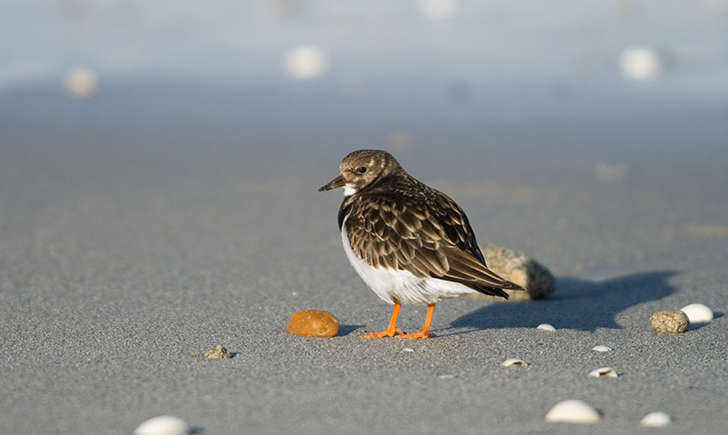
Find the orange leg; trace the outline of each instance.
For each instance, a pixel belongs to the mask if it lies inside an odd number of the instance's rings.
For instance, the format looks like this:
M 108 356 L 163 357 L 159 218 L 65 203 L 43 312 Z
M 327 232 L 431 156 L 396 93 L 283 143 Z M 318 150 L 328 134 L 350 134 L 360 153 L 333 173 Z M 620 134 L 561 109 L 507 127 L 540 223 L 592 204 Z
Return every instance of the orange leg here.
M 401 307 L 401 304 L 397 301 L 395 301 L 391 318 L 387 328 L 383 331 L 379 332 L 368 332 L 358 337 L 363 338 L 375 338 L 392 337 L 396 335 L 404 334 L 403 331 L 396 327 L 397 318 Z
M 433 314 L 434 313 L 435 303 L 428 305 L 426 317 L 423 327 L 419 332 L 400 335 L 399 334 L 398 338 L 414 339 L 423 338 L 429 338 L 433 336 L 429 331 Z

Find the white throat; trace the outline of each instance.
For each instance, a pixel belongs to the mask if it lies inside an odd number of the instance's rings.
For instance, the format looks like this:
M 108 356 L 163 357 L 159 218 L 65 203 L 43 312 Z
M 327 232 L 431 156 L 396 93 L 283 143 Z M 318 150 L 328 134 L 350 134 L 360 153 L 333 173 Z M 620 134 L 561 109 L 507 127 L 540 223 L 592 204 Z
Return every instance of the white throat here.
M 356 193 L 357 191 L 354 184 L 352 183 L 347 183 L 344 187 L 344 196 L 350 196 Z

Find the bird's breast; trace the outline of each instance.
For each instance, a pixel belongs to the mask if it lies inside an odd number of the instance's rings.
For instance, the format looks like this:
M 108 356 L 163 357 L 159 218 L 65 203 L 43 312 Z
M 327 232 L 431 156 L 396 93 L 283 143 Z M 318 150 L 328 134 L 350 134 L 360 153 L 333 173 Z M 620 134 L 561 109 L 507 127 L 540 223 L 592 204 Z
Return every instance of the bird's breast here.
M 396 301 L 404 303 L 430 304 L 445 298 L 455 297 L 467 293 L 473 293 L 474 290 L 457 283 L 434 278 L 420 278 L 405 270 L 400 270 L 383 267 L 376 268 L 370 265 L 353 251 L 349 241 L 346 226 L 347 214 L 342 221 L 341 232 L 342 242 L 347 258 L 354 269 L 371 290 L 381 299 L 389 303 Z

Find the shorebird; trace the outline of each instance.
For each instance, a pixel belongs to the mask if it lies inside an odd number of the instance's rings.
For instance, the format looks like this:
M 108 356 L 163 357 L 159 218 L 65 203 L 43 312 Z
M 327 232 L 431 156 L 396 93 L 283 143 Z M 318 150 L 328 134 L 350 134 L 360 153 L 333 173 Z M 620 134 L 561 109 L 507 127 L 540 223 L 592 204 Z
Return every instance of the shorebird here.
M 427 338 L 431 337 L 430 327 L 435 305 L 440 300 L 476 292 L 508 298 L 503 289 L 523 290 L 520 286 L 502 278 L 488 268 L 465 213 L 451 198 L 417 180 L 408 174 L 391 154 L 380 150 L 359 150 L 348 154 L 340 164 L 340 175 L 321 187 L 319 192 L 344 187 L 344 198 L 338 213 L 338 223 L 346 256 L 363 281 L 383 300 L 394 305 L 388 328 L 379 332 L 367 332 L 361 338 L 379 338 L 396 336 L 402 338 Z M 402 303 L 427 304 L 427 312 L 423 328 L 417 333 L 405 333 L 397 327 L 397 319 Z

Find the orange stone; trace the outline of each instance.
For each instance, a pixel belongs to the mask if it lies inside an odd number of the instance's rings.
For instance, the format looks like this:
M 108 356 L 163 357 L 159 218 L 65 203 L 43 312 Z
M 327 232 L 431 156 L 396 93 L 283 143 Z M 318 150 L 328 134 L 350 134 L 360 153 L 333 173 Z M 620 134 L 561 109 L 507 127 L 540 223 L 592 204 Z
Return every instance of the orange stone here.
M 303 310 L 295 313 L 291 315 L 286 331 L 287 333 L 300 336 L 319 337 L 333 337 L 337 334 L 339 326 L 339 321 L 334 315 L 326 311 L 318 310 Z

